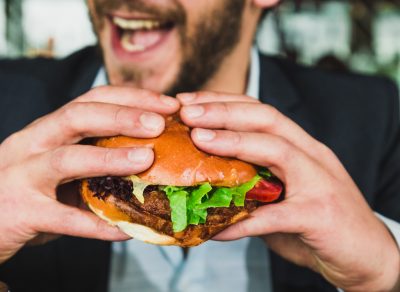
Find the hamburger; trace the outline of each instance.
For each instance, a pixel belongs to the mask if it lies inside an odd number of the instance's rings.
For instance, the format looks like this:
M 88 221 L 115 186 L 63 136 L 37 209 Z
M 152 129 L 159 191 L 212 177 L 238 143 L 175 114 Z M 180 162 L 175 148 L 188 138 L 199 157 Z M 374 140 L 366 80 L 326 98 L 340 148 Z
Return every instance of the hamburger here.
M 97 139 L 96 145 L 102 147 L 152 147 L 155 153 L 154 164 L 146 171 L 135 175 L 124 177 L 101 177 L 85 179 L 81 183 L 80 191 L 84 201 L 92 211 L 111 224 L 117 226 L 131 237 L 150 243 L 161 245 L 175 245 L 183 247 L 196 246 L 209 239 L 227 227 L 245 218 L 259 206 L 277 200 L 283 191 L 283 184 L 267 170 L 258 171 L 253 165 L 234 159 L 210 155 L 197 149 L 190 138 L 190 129 L 175 116 L 167 117 L 165 131 L 157 138 L 146 139 L 121 136 Z

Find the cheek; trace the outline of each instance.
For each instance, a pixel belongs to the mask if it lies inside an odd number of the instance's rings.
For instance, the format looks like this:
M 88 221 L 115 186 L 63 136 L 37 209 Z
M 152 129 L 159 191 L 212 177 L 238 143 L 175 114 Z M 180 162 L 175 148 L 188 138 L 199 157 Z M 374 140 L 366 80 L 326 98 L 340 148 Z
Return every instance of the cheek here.
M 185 11 L 187 20 L 186 28 L 189 34 L 193 34 L 193 28 L 200 22 L 204 21 L 204 18 L 212 14 L 213 9 L 220 5 L 221 0 L 203 0 L 199 1 L 187 0 L 181 0 L 180 3 Z M 228 1 L 234 1 L 230 0 Z

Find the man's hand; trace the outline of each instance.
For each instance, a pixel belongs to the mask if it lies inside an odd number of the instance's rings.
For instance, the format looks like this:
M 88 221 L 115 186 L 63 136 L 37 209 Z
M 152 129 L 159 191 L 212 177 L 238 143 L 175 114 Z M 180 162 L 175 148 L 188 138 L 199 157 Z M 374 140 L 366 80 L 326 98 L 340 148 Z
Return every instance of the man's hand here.
M 383 223 L 375 216 L 350 176 L 331 150 L 311 137 L 295 123 L 270 106 L 262 104 L 247 97 L 203 92 L 195 94 L 182 94 L 177 97 L 184 106 L 181 111 L 181 118 L 188 126 L 193 127 L 192 138 L 195 144 L 204 151 L 218 155 L 235 157 L 268 168 L 283 181 L 286 187 L 286 193 L 284 201 L 258 208 L 249 219 L 235 224 L 217 236 L 217 240 L 231 240 L 247 236 L 261 236 L 272 250 L 296 264 L 310 268 L 320 273 L 335 286 L 350 291 L 394 291 L 400 272 L 400 255 L 398 247 Z
M 78 194 L 64 183 L 80 178 L 107 175 L 128 175 L 144 171 L 153 163 L 153 150 L 146 148 L 131 148 L 109 149 L 92 146 L 75 144 L 87 137 L 122 135 L 138 137 L 155 137 L 162 133 L 165 121 L 162 115 L 175 113 L 179 107 L 179 102 L 172 98 L 141 90 L 113 87 L 101 87 L 89 92 L 52 113 L 37 120 L 22 130 L 10 136 L 0 146 L 0 171 L 2 179 L 0 186 L 0 264 L 8 259 L 29 241 L 42 242 L 42 233 L 60 234 L 109 240 L 123 240 L 128 238 L 115 227 L 109 225 L 90 212 L 71 206 L 79 203 Z M 56 188 L 63 191 L 63 201 L 71 204 L 64 204 L 57 200 Z

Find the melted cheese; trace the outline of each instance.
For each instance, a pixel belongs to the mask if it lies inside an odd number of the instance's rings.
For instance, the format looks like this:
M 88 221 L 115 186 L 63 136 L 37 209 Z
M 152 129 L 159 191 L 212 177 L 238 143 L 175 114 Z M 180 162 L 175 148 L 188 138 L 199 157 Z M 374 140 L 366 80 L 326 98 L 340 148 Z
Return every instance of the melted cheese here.
M 133 184 L 133 194 L 143 205 L 144 201 L 144 197 L 143 193 L 146 187 L 151 184 L 147 182 L 142 180 L 138 177 L 134 175 L 130 175 L 132 176 L 127 177 L 127 179 L 131 180 Z

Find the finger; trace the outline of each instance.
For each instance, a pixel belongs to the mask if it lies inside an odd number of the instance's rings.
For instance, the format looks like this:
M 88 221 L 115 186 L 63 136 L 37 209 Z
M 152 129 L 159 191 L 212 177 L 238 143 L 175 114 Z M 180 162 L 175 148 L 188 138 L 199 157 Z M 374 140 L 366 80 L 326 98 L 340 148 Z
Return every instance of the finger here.
M 203 92 L 185 93 L 177 94 L 177 98 L 182 105 L 186 105 L 206 103 L 217 102 L 237 102 L 256 103 L 260 103 L 258 100 L 252 97 L 244 95 L 227 94 L 211 92 L 207 92 Z
M 238 103 L 209 103 L 207 104 L 184 106 L 181 111 L 181 118 L 188 126 L 193 127 L 220 129 L 222 128 L 234 131 L 268 133 L 282 137 L 315 159 L 321 161 L 326 168 L 330 168 L 334 172 L 338 172 L 342 169 L 342 165 L 337 161 L 336 157 L 331 150 L 321 143 L 313 138 L 298 125 L 271 106 L 262 104 Z
M 42 120 L 40 124 L 37 124 L 31 129 L 33 133 L 42 136 L 35 136 L 37 140 L 42 141 L 50 149 L 65 144 L 75 143 L 86 137 L 110 136 L 119 134 L 142 138 L 149 138 L 159 136 L 164 129 L 165 123 L 164 118 L 158 114 L 130 107 L 111 104 L 99 103 L 73 103 Z M 48 129 L 45 134 L 42 129 Z M 59 138 L 55 139 L 56 133 Z M 62 131 L 63 135 L 59 135 Z
M 36 212 L 32 223 L 36 231 L 45 233 L 58 234 L 81 237 L 115 241 L 116 240 L 125 240 L 130 238 L 116 227 L 112 226 L 91 212 L 78 209 L 73 207 L 67 206 L 47 198 L 47 201 L 41 198 L 40 207 L 41 212 Z
M 165 122 L 164 118 L 158 114 L 144 111 L 129 107 L 102 103 L 74 103 L 68 105 L 57 111 L 43 118 L 38 122 L 13 135 L 2 145 L 7 148 L 6 153 L 12 153 L 10 159 L 16 161 L 30 155 L 47 151 L 63 145 L 76 143 L 86 137 L 122 135 L 145 138 L 156 137 L 164 130 Z
M 284 182 L 300 173 L 309 167 L 311 160 L 302 151 L 295 147 L 289 142 L 281 137 L 268 134 L 237 132 L 230 131 L 201 129 L 195 128 L 191 134 L 192 139 L 196 146 L 206 152 L 221 156 L 234 157 L 251 163 L 269 168 Z
M 234 240 L 245 237 L 252 236 L 258 236 L 276 233 L 299 233 L 304 232 L 300 218 L 298 218 L 298 213 L 294 205 L 284 201 L 277 204 L 267 205 L 260 207 L 251 213 L 250 217 L 242 221 L 240 221 L 229 227 L 217 235 L 212 239 L 225 241 L 228 240 Z
M 108 86 L 102 86 L 91 90 L 73 101 L 74 102 L 98 102 L 115 104 L 138 108 L 148 111 L 156 112 L 162 114 L 172 114 L 178 110 L 180 106 L 179 102 L 175 98 L 167 96 L 154 92 L 148 90 L 131 88 L 132 87 Z
M 154 158 L 154 154 L 151 148 L 105 148 L 83 145 L 72 145 L 59 148 L 55 150 L 31 158 L 28 163 L 25 163 L 22 172 L 25 173 L 27 178 L 30 178 L 35 186 L 42 190 L 52 190 L 61 183 L 76 179 L 88 177 L 94 177 L 107 175 L 124 176 L 130 175 L 142 172 L 152 165 Z

